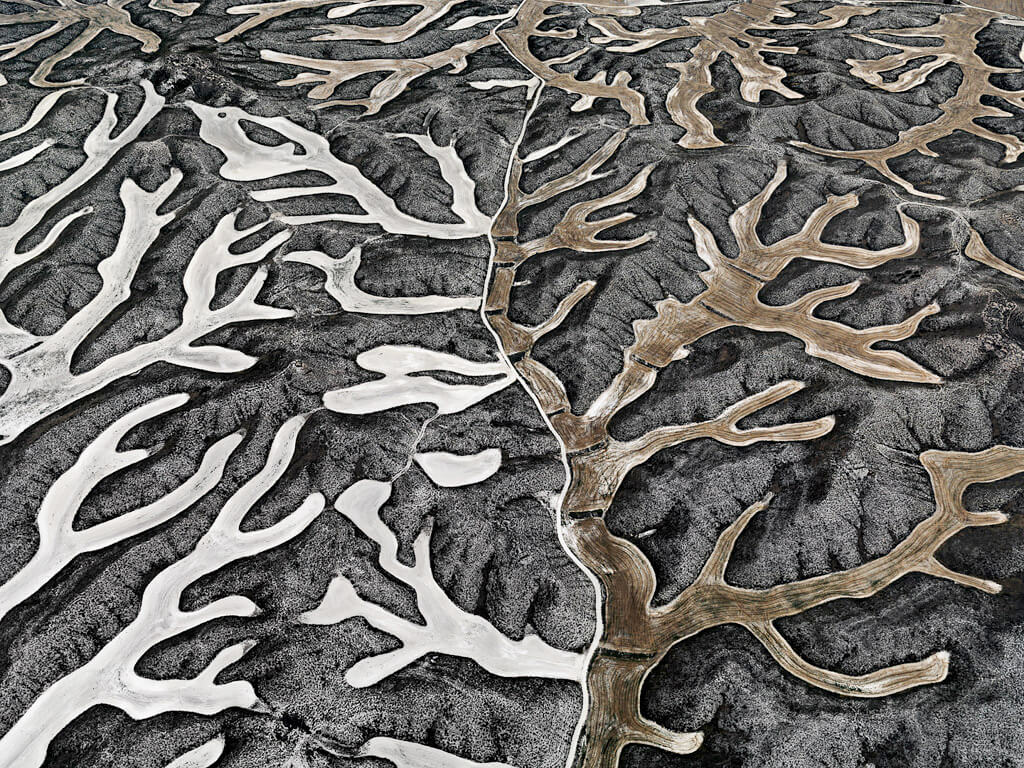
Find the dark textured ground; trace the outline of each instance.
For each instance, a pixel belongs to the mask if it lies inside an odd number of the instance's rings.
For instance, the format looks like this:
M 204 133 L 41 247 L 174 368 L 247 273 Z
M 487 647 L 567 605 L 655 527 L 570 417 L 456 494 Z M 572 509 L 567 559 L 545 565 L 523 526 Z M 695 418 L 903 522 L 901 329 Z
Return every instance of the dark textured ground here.
M 635 321 L 668 295 L 687 300 L 704 288 L 686 216 L 693 213 L 731 254 L 727 216 L 766 185 L 784 156 L 790 176 L 766 209 L 759 233 L 766 243 L 793 233 L 827 194 L 859 193 L 862 204 L 828 226 L 827 241 L 881 248 L 899 242 L 898 204 L 923 226 L 921 253 L 872 270 L 857 295 L 823 306 L 819 315 L 857 327 L 897 322 L 933 300 L 944 308 L 897 348 L 946 379 L 940 386 L 870 380 L 812 357 L 790 336 L 733 329 L 707 336 L 611 425 L 614 437 L 632 438 L 656 426 L 711 416 L 743 395 L 792 377 L 809 388 L 756 418 L 766 424 L 836 415 L 840 425 L 824 440 L 736 449 L 703 440 L 664 452 L 630 474 L 607 517 L 609 529 L 639 545 L 658 573 L 657 603 L 670 599 L 695 577 L 721 528 L 769 489 L 777 498 L 741 539 L 729 576 L 733 584 L 757 588 L 850 567 L 888 551 L 933 510 L 929 485 L 916 457 L 925 449 L 980 450 L 996 443 L 1024 447 L 1024 283 L 963 258 L 968 223 L 1004 261 L 1024 269 L 1024 161 L 1001 162 L 1002 147 L 959 131 L 934 144 L 939 157 L 908 156 L 892 163 L 905 178 L 948 199 L 935 203 L 916 197 L 856 161 L 827 158 L 791 146 L 794 139 L 843 150 L 889 144 L 900 131 L 929 120 L 960 83 L 955 67 L 943 67 L 910 93 L 882 92 L 851 76 L 844 60 L 891 52 L 852 36 L 867 29 L 930 24 L 951 5 L 890 2 L 839 29 L 772 33 L 800 55 L 769 54 L 801 99 L 769 93 L 756 105 L 740 99 L 740 76 L 725 56 L 712 67 L 715 91 L 699 102 L 725 147 L 684 151 L 663 103 L 692 42 L 679 40 L 633 55 L 594 43 L 571 65 L 580 80 L 625 69 L 646 98 L 651 125 L 635 127 L 587 198 L 618 188 L 648 162 L 656 165 L 645 191 L 622 209 L 639 215 L 605 237 L 657 232 L 656 240 L 623 254 L 552 253 L 522 268 L 510 315 L 537 324 L 582 279 L 598 287 L 534 353 L 560 377 L 581 412 L 617 373 Z M 273 434 L 292 414 L 317 409 L 301 434 L 295 463 L 252 518 L 266 525 L 318 490 L 331 501 L 355 480 L 399 478 L 383 516 L 407 550 L 427 519 L 433 519 L 433 569 L 450 598 L 515 639 L 533 631 L 555 647 L 581 652 L 595 630 L 592 586 L 559 545 L 550 502 L 565 482 L 558 446 L 524 388 L 513 386 L 462 413 L 437 417 L 424 403 L 359 417 L 320 409 L 322 394 L 372 377 L 354 364 L 357 353 L 384 344 L 414 344 L 480 361 L 497 359 L 495 341 L 476 311 L 406 317 L 345 313 L 322 289 L 323 272 L 279 258 L 292 250 L 321 250 L 337 259 L 366 241 L 358 284 L 377 295 L 482 295 L 490 250 L 487 237 L 443 240 L 388 234 L 373 226 L 332 222 L 295 226 L 291 240 L 271 256 L 262 302 L 296 310 L 296 318 L 219 329 L 211 341 L 260 358 L 242 374 L 220 375 L 159 363 L 76 402 L 0 448 L 0 578 L 11 575 L 35 550 L 37 506 L 50 484 L 100 430 L 129 409 L 166 393 L 189 392 L 190 404 L 132 432 L 125 445 L 166 444 L 156 456 L 103 482 L 79 513 L 82 527 L 154 499 L 195 470 L 205 446 L 243 426 L 248 431 L 220 486 L 203 501 L 156 530 L 78 559 L 0 625 L 0 729 L 12 725 L 46 686 L 84 663 L 135 615 L 141 591 L 157 570 L 190 550 L 226 498 L 261 466 Z M 477 186 L 477 204 L 490 216 L 502 205 L 505 168 L 527 113 L 523 88 L 477 90 L 468 82 L 528 77 L 500 45 L 475 53 L 464 71 L 427 73 L 373 116 L 345 106 L 315 111 L 303 88 L 275 84 L 301 70 L 260 60 L 261 48 L 333 59 L 421 56 L 482 34 L 489 26 L 445 32 L 457 18 L 505 13 L 510 4 L 465 3 L 405 43 L 309 42 L 326 8 L 296 11 L 220 44 L 212 40 L 243 20 L 212 0 L 184 19 L 132 3 L 132 19 L 161 36 L 159 51 L 143 54 L 135 40 L 107 32 L 53 72 L 53 80 L 88 80 L 0 160 L 49 136 L 55 145 L 37 160 L 0 176 L 0 225 L 81 163 L 81 143 L 103 110 L 100 89 L 121 94 L 123 117 L 135 114 L 139 79 L 150 79 L 168 103 L 142 134 L 65 206 L 93 205 L 96 213 L 74 224 L 56 246 L 0 284 L 0 306 L 11 323 L 37 334 L 53 333 L 99 290 L 96 264 L 113 250 L 122 214 L 116 190 L 126 177 L 152 190 L 177 166 L 186 176 L 168 204 L 181 212 L 147 254 L 132 284 L 131 298 L 78 350 L 76 372 L 176 327 L 183 300 L 180 277 L 196 245 L 221 216 L 241 206 L 245 224 L 271 215 L 320 212 L 327 197 L 262 205 L 249 195 L 262 184 L 227 181 L 186 100 L 288 119 L 330 139 L 332 153 L 360 169 L 406 212 L 443 222 L 451 202 L 435 163 L 389 133 L 428 133 L 439 145 L 453 144 Z M 728 626 L 678 645 L 652 675 L 643 695 L 644 714 L 674 730 L 705 730 L 705 746 L 688 757 L 629 747 L 622 765 L 775 768 L 1011 768 L 1023 765 L 1024 481 L 1019 477 L 970 492 L 970 508 L 1005 508 L 1010 524 L 964 533 L 939 553 L 951 567 L 1003 583 L 996 597 L 916 574 L 868 600 L 833 602 L 778 624 L 795 648 L 814 663 L 854 674 L 948 649 L 953 659 L 947 681 L 882 700 L 847 699 L 818 691 L 785 674 L 749 634 Z M 195 675 L 218 648 L 248 637 L 260 642 L 226 677 L 251 680 L 271 712 L 173 713 L 138 722 L 113 707 L 94 706 L 51 743 L 46 766 L 161 768 L 187 749 L 223 732 L 229 746 L 218 766 L 373 766 L 345 755 L 376 734 L 431 744 L 461 757 L 531 768 L 557 768 L 566 762 L 582 699 L 578 685 L 487 674 L 470 660 L 435 653 L 370 689 L 352 689 L 341 676 L 355 661 L 394 645 L 359 619 L 328 627 L 296 624 L 296 615 L 315 606 L 337 572 L 400 615 L 416 618 L 414 596 L 379 572 L 375 546 L 330 508 L 296 540 L 196 582 L 187 595 L 196 605 L 232 591 L 255 599 L 263 615 L 207 624 L 148 653 L 139 669 L 154 677 Z M 586 134 L 523 175 L 526 190 L 576 165 L 628 121 L 610 99 L 577 113 L 564 92 L 545 88 L 525 127 L 521 154 L 551 144 L 570 130 Z M 505 455 L 500 472 L 483 484 L 443 490 L 407 463 L 414 450 L 480 451 L 497 445 Z M 60 47 L 51 41 L 0 66 L 0 132 L 19 127 L 44 92 L 26 82 L 40 60 Z M 797 260 L 760 298 L 784 304 L 808 290 L 855 280 L 856 270 Z M 999 77 L 1002 88 L 1024 88 L 1019 25 L 993 24 L 979 36 L 988 63 L 1019 70 Z M 643 24 L 662 26 L 723 11 L 729 3 L 688 3 L 644 10 Z M 544 234 L 580 193 L 523 214 L 523 237 Z M 583 6 L 567 6 L 556 27 L 595 37 Z M 1000 133 L 1024 136 L 1024 110 L 1008 106 L 1013 116 L 981 121 Z M 393 24 L 411 11 L 393 8 L 352 18 L 363 25 Z M 579 44 L 543 38 L 536 51 L 567 52 Z M 366 80 L 339 87 L 336 98 L 365 96 Z M 794 4 L 798 23 L 828 4 Z M 4 43 L 39 29 L 5 26 Z

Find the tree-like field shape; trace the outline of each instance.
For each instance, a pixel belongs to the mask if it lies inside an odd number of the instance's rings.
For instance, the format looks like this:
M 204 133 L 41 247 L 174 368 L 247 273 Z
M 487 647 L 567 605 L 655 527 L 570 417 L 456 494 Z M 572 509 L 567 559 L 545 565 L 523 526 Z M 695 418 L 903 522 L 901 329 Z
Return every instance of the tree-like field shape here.
M 0 768 L 1019 768 L 1024 752 L 1024 523 L 1024 8 L 1012 0 L 925 2 L 918 0 L 516 0 L 12 0 L 0 6 L 0 602 Z

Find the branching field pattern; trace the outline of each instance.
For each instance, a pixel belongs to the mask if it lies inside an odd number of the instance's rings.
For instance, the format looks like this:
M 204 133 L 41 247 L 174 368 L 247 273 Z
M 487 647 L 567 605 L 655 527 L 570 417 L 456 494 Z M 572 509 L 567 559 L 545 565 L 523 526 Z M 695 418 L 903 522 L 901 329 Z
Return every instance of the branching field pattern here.
M 1024 22 L 1011 3 L 779 0 L 520 0 L 7 0 L 0 12 L 0 768 L 1021 768 L 1024 760 L 1024 271 Z

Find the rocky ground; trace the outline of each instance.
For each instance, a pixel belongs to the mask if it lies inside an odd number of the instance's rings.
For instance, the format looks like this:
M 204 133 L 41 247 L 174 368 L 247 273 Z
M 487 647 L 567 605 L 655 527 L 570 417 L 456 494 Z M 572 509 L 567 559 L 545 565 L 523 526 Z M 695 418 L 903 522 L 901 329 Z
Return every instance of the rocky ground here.
M 1021 766 L 1024 527 L 1024 390 L 1024 206 L 1024 21 L 956 3 L 509 3 L 286 0 L 282 2 L 0 2 L 0 389 L 0 581 L 0 765 L 153 768 L 379 766 L 411 768 L 650 766 L 997 768 Z M 938 508 L 924 453 L 975 454 L 1004 445 L 1010 469 L 966 489 L 967 511 L 1003 510 L 1009 522 L 965 530 L 934 546 L 936 560 L 984 585 L 906 567 L 890 585 L 790 611 L 774 627 L 816 672 L 792 674 L 738 621 L 661 641 L 634 712 L 676 733 L 703 732 L 700 748 L 667 750 L 635 737 L 619 756 L 599 747 L 591 657 L 646 642 L 614 636 L 616 563 L 592 564 L 574 532 L 598 520 L 655 578 L 645 620 L 684 594 L 742 510 L 773 494 L 737 541 L 725 580 L 750 591 L 853 570 L 889 554 Z M 631 445 L 663 427 L 703 422 L 789 380 L 804 386 L 745 415 L 737 429 L 769 429 L 752 440 L 680 439 L 633 457 L 609 494 L 563 494 L 610 445 Z M 948 651 L 949 675 L 875 698 L 856 694 L 853 678 Z M 570 426 L 614 399 L 616 375 L 633 367 L 651 380 L 584 439 Z M 670 300 L 712 319 L 655 326 Z M 759 280 L 751 295 L 714 287 L 716 270 Z M 827 668 L 845 677 L 846 695 L 821 689 Z M 813 424 L 799 439 L 772 429 Z

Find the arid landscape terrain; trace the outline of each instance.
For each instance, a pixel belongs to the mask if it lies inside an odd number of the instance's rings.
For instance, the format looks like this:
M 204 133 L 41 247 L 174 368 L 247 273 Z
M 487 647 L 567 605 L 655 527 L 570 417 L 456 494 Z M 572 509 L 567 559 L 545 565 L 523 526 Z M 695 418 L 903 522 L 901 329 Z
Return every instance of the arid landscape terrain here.
M 2 0 L 0 12 L 0 768 L 1024 768 L 1024 259 L 1024 10 L 1016 0 L 961 2 L 414 0 Z

